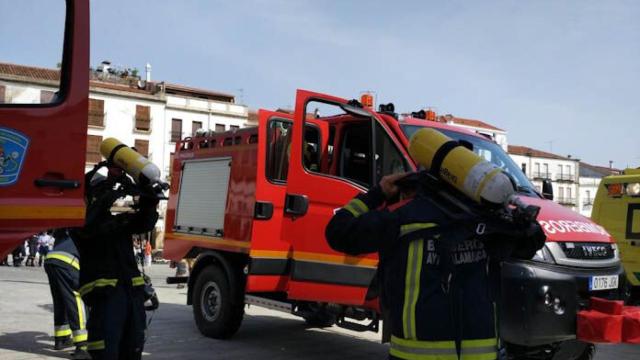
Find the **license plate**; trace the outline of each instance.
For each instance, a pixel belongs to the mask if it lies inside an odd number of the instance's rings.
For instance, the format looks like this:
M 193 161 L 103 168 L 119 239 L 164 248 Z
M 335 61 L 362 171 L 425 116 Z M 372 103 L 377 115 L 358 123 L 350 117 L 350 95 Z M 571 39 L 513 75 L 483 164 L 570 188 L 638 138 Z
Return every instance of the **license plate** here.
M 609 276 L 592 276 L 589 281 L 589 290 L 592 291 L 602 290 L 617 289 L 619 280 L 618 276 L 614 275 Z

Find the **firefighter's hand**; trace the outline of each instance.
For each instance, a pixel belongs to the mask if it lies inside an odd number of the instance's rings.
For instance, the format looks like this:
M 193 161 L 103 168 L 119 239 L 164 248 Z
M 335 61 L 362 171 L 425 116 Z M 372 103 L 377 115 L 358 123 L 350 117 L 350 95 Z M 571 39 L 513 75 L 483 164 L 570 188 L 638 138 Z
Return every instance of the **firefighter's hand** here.
M 400 189 L 396 182 L 401 179 L 408 175 L 409 173 L 404 172 L 402 173 L 392 174 L 383 177 L 380 181 L 379 185 L 384 195 L 387 200 L 396 198 L 398 194 Z

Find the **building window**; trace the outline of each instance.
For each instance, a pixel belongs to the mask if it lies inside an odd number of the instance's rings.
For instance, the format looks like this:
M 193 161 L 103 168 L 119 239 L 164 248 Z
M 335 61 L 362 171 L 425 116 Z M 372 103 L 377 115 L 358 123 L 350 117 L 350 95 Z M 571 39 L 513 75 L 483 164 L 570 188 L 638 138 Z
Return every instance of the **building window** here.
M 558 165 L 558 174 L 561 178 L 562 177 L 563 171 L 563 167 L 562 165 Z
M 543 172 L 542 176 L 546 179 L 549 179 L 550 177 L 548 165 L 549 164 L 545 163 L 543 165 Z
M 0 85 L 0 104 L 4 104 L 5 102 L 5 100 L 6 86 L 2 85 Z
M 148 106 L 136 105 L 136 109 L 135 128 L 137 130 L 146 131 L 150 131 L 150 107 Z
M 239 129 L 239 126 L 235 125 L 230 125 L 230 130 L 234 131 Z
M 145 156 L 146 157 L 148 157 L 149 151 L 148 152 L 149 146 L 149 142 L 148 140 L 136 139 L 134 143 L 134 147 L 136 148 L 137 152 Z
M 526 175 L 527 171 L 526 173 L 527 168 L 526 167 L 526 163 L 522 163 L 521 166 L 521 168 L 524 174 Z
M 171 136 L 171 141 L 173 142 L 177 142 L 181 140 L 182 134 L 182 120 L 180 119 L 174 118 L 172 119 Z
M 534 178 L 541 177 L 540 170 L 540 163 L 535 163 L 534 166 L 534 172 L 533 176 Z
M 591 197 L 591 192 L 590 190 L 586 190 L 585 194 L 586 196 L 586 198 L 584 202 L 584 205 L 591 205 L 593 201 Z
M 559 202 L 563 202 L 565 200 L 564 197 L 564 187 L 558 187 L 558 200 Z
M 51 91 L 43 90 L 41 90 L 40 97 L 40 103 L 43 104 L 51 103 L 54 97 L 55 93 Z
M 572 189 L 569 187 L 567 187 L 566 191 L 567 195 L 567 199 L 568 201 L 572 201 Z
M 224 132 L 226 129 L 225 125 L 223 124 L 216 124 L 215 127 L 215 132 Z
M 192 124 L 192 135 L 195 136 L 197 131 L 198 130 L 202 128 L 202 122 L 198 121 L 193 121 Z
M 92 126 L 104 127 L 104 100 L 93 99 L 89 98 L 89 115 L 88 124 Z
M 100 145 L 102 142 L 102 136 L 88 135 L 87 140 L 86 163 L 98 163 L 102 160 L 102 156 L 100 152 Z

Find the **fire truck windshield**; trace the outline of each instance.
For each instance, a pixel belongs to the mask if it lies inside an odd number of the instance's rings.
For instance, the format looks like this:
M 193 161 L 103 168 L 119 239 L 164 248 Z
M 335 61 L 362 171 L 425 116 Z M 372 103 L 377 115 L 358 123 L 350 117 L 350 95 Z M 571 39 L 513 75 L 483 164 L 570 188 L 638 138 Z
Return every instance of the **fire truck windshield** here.
M 436 129 L 452 139 L 465 142 L 471 144 L 475 153 L 484 159 L 500 167 L 513 178 L 518 188 L 518 192 L 529 195 L 538 196 L 535 191 L 533 186 L 521 169 L 519 168 L 500 146 L 490 140 L 464 133 L 443 129 Z M 400 125 L 405 135 L 409 139 L 422 126 L 412 125 Z

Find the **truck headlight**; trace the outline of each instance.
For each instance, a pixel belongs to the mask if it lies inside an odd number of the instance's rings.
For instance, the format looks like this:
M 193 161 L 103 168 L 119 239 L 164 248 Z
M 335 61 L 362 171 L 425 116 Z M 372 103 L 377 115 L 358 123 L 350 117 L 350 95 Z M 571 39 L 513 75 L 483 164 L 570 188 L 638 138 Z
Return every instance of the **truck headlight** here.
M 555 264 L 555 261 L 553 257 L 548 249 L 545 245 L 542 249 L 538 250 L 534 256 L 531 260 L 533 261 L 552 264 Z
M 640 183 L 628 183 L 626 187 L 626 194 L 630 196 L 639 196 L 640 194 Z

